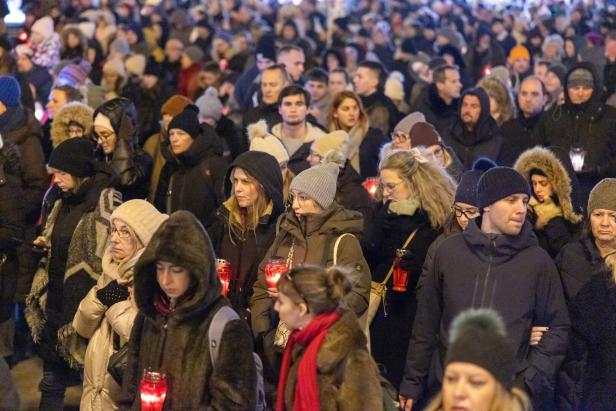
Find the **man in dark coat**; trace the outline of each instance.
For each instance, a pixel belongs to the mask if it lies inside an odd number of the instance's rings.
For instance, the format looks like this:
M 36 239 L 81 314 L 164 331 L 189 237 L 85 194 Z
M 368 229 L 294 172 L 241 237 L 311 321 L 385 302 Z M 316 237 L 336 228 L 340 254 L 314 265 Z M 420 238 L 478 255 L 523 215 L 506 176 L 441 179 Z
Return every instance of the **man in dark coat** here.
M 356 93 L 360 96 L 371 126 L 380 129 L 385 135 L 389 135 L 402 116 L 392 101 L 384 93 L 384 86 L 387 75 L 385 69 L 380 63 L 371 61 L 365 61 L 359 64 L 357 71 L 353 79 Z
M 616 109 L 604 104 L 601 99 L 602 89 L 594 67 L 592 63 L 578 63 L 570 69 L 565 78 L 564 87 L 565 103 L 561 106 L 556 106 L 542 117 L 537 130 L 538 142 L 546 146 L 556 146 L 560 147 L 569 153 L 580 184 L 582 202 L 587 199 L 591 189 L 604 177 L 613 177 L 616 173 Z
M 474 161 L 481 157 L 486 157 L 497 161 L 502 145 L 502 138 L 500 128 L 490 114 L 490 101 L 486 92 L 481 88 L 475 88 L 466 91 L 462 97 L 457 117 L 449 132 L 443 135 L 446 145 L 451 146 L 467 171 L 471 168 Z
M 278 100 L 280 93 L 291 81 L 284 67 L 280 65 L 275 65 L 265 69 L 261 74 L 260 87 L 260 104 L 250 109 L 244 113 L 243 120 L 243 130 L 249 125 L 257 122 L 262 119 L 266 120 L 267 124 L 270 128 L 275 124 L 279 123 L 282 119 L 278 111 Z
M 522 152 L 537 145 L 535 130 L 549 97 L 545 90 L 542 82 L 535 76 L 531 76 L 524 79 L 521 84 L 517 99 L 518 101 L 519 113 L 518 117 L 508 121 L 501 126 L 503 142 L 497 163 L 504 166 L 512 166 Z
M 502 48 L 497 42 L 493 40 L 491 29 L 481 22 L 476 29 L 475 40 L 475 45 L 470 47 L 466 55 L 467 66 L 470 74 L 474 82 L 480 80 L 484 75 L 486 68 L 490 68 L 498 66 L 506 66 L 506 55 Z
M 400 394 L 407 410 L 428 391 L 440 388 L 443 375 L 443 363 L 448 346 L 448 330 L 454 317 L 462 310 L 472 307 L 491 307 L 499 312 L 507 324 L 507 333 L 516 348 L 516 384 L 529 393 L 537 409 L 547 410 L 552 399 L 555 375 L 565 355 L 569 325 L 567 310 L 559 277 L 551 258 L 538 244 L 531 225 L 525 221 L 530 188 L 525 179 L 512 168 L 497 167 L 489 170 L 480 178 L 477 191 L 479 207 L 482 212 L 481 229 L 471 220 L 466 230 L 445 240 L 438 248 L 418 291 L 418 306 L 407 358 L 405 376 L 400 387 Z M 532 346 L 528 343 L 533 325 L 549 327 L 549 333 L 544 334 L 539 346 Z
M 455 119 L 458 106 L 458 100 L 460 96 L 462 85 L 458 68 L 451 65 L 442 65 L 435 68 L 433 72 L 433 83 L 429 85 L 423 90 L 418 98 L 417 104 L 410 110 L 413 112 L 418 111 L 424 114 L 426 121 L 434 126 L 441 136 L 445 134 Z
M 256 64 L 239 77 L 235 84 L 234 92 L 234 96 L 242 111 L 246 111 L 254 106 L 252 99 L 255 94 L 259 91 L 259 81 L 261 73 L 266 69 L 274 65 L 276 61 L 276 53 L 275 44 L 273 36 L 265 35 L 259 39 L 255 52 L 256 58 Z
M 161 144 L 168 144 L 173 154 L 172 160 L 166 162 L 162 169 L 155 198 L 155 206 L 162 212 L 171 213 L 178 210 L 187 210 L 192 212 L 205 227 L 211 222 L 216 210 L 224 200 L 223 191 L 223 184 L 227 166 L 222 156 L 223 152 L 221 142 L 213 129 L 206 124 L 199 124 L 198 117 L 198 108 L 193 105 L 189 105 L 168 124 L 169 139 Z

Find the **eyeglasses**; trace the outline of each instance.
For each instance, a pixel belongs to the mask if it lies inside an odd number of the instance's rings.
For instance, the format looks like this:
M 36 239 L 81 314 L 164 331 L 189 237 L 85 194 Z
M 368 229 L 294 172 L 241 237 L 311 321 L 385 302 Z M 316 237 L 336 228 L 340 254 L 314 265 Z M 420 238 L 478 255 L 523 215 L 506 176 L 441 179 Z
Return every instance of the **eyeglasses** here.
M 117 234 L 120 239 L 126 239 L 130 238 L 131 234 L 129 230 L 123 229 L 118 229 L 115 227 L 111 227 L 109 230 L 109 237 L 113 237 L 113 234 Z
M 409 140 L 410 138 L 411 137 L 402 132 L 399 131 L 392 134 L 392 140 L 397 140 L 400 142 L 405 142 Z
M 288 198 L 289 204 L 290 202 L 291 206 L 296 198 L 300 206 L 304 204 L 310 200 L 310 196 L 309 198 L 306 194 L 301 193 L 297 194 L 290 193 Z
M 96 139 L 104 142 L 108 141 L 111 137 L 115 135 L 116 134 L 112 132 L 108 134 L 106 133 L 102 134 L 98 133 L 96 133 Z
M 404 182 L 405 181 L 400 181 L 396 183 L 379 183 L 379 187 L 381 191 L 382 190 L 394 191 L 396 187 Z
M 455 214 L 455 216 L 459 218 L 463 216 L 467 219 L 469 220 L 473 220 L 478 217 L 480 213 L 479 209 L 475 208 L 463 209 L 457 206 L 452 206 L 452 210 Z
M 68 128 L 68 132 L 69 136 L 81 136 L 84 134 L 84 130 L 80 127 L 76 126 L 71 126 Z

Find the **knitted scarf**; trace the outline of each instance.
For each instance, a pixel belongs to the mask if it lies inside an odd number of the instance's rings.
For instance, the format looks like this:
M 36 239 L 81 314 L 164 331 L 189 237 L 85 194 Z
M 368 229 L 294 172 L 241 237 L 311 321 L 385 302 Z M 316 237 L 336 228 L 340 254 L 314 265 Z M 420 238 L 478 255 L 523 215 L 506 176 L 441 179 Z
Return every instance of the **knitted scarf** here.
M 354 170 L 360 173 L 360 162 L 359 149 L 362 142 L 367 132 L 367 126 L 366 129 L 362 128 L 360 123 L 358 123 L 348 132 L 349 136 L 349 147 L 348 145 L 349 154 L 348 158 Z
M 302 331 L 294 330 L 290 336 L 283 355 L 277 394 L 276 411 L 285 411 L 284 398 L 285 388 L 291 365 L 292 353 L 296 344 L 306 347 L 299 365 L 295 390 L 293 411 L 320 411 L 317 378 L 317 355 L 320 347 L 330 327 L 341 317 L 338 311 L 316 316 Z

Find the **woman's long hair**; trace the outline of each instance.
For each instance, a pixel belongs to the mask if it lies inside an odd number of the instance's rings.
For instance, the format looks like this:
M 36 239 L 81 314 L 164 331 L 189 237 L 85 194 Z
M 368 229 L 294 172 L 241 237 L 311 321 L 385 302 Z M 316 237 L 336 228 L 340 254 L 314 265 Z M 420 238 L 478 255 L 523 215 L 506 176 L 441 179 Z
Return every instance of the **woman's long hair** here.
M 367 132 L 369 127 L 369 121 L 360 98 L 358 95 L 351 91 L 342 91 L 334 96 L 331 109 L 327 119 L 327 127 L 330 131 L 341 130 L 342 128 L 338 120 L 333 115 L 341 105 L 345 99 L 351 99 L 355 101 L 359 108 L 359 115 L 358 124 L 354 128 L 358 126 L 364 136 Z
M 501 384 L 497 383 L 496 392 L 491 405 L 488 411 L 531 411 L 531 406 L 528 397 L 523 391 L 518 388 L 514 387 L 509 393 Z M 442 392 L 440 392 L 432 401 L 425 411 L 439 411 L 443 410 L 443 397 Z
M 409 150 L 396 150 L 382 160 L 379 166 L 379 172 L 387 169 L 396 171 L 401 179 L 407 183 L 412 193 L 419 202 L 421 209 L 427 213 L 432 227 L 436 229 L 443 227 L 446 223 L 451 214 L 451 207 L 454 201 L 456 186 L 454 181 L 445 170 L 433 161 L 427 159 L 428 155 L 416 148 Z
M 260 218 L 264 215 L 270 206 L 271 202 L 260 182 L 251 175 L 244 169 L 242 169 L 245 173 L 248 179 L 256 188 L 258 194 L 256 202 L 251 206 L 246 208 L 240 207 L 234 193 L 233 184 L 233 179 L 230 197 L 223 203 L 228 210 L 228 224 L 229 236 L 233 244 L 235 244 L 235 238 L 244 239 L 247 231 L 255 231 L 259 223 Z M 234 175 L 231 172 L 231 177 Z
M 611 270 L 612 277 L 614 282 L 616 283 L 616 252 L 612 252 L 614 253 L 608 254 L 605 258 L 605 263 L 607 267 Z

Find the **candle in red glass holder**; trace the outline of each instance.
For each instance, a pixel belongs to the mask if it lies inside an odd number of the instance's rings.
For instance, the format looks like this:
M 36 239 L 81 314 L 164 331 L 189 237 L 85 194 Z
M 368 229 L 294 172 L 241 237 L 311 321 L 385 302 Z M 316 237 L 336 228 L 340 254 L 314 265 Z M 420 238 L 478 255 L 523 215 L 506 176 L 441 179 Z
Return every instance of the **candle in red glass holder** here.
M 402 258 L 410 252 L 408 250 L 400 249 L 396 249 L 396 257 L 394 261 L 393 278 L 393 284 L 392 291 L 403 292 L 407 291 L 408 275 L 407 271 L 401 267 L 401 262 Z
M 232 275 L 232 271 L 230 263 L 224 259 L 216 259 L 216 268 L 220 282 L 221 282 L 222 288 L 221 295 L 227 296 Z
M 378 179 L 374 177 L 369 177 L 371 178 L 368 178 L 362 183 L 363 187 L 367 190 L 372 199 L 376 198 L 376 194 L 378 189 Z
M 166 395 L 167 388 L 166 375 L 163 373 L 155 372 L 146 370 L 141 381 L 140 391 L 141 403 L 141 411 L 162 411 Z
M 281 275 L 285 273 L 288 269 L 287 265 L 285 260 L 280 258 L 271 258 L 265 268 L 266 281 L 269 288 L 276 288 L 278 280 L 279 280 Z

